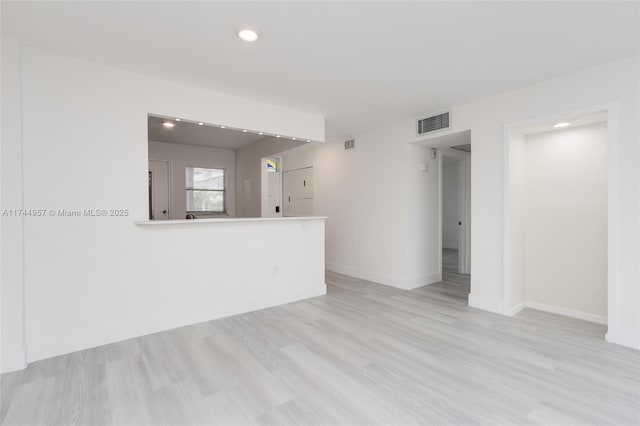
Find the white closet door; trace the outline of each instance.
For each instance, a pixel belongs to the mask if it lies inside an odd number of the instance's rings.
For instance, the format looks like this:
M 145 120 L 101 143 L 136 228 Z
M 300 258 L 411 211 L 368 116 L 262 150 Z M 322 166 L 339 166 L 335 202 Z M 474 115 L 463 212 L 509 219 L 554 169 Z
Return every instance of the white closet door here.
M 309 216 L 313 215 L 313 167 L 310 167 L 283 172 L 283 215 L 291 217 L 302 216 Z

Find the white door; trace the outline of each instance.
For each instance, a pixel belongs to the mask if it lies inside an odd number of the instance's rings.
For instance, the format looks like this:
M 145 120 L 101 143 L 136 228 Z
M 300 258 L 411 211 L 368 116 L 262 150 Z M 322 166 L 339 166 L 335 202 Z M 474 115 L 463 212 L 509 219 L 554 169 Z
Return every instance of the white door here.
M 283 216 L 311 216 L 313 213 L 313 167 L 308 167 L 284 172 L 282 177 L 283 183 Z
M 459 241 L 458 248 L 458 268 L 460 274 L 471 274 L 470 254 L 471 242 L 471 158 L 468 157 L 458 163 L 458 169 L 459 177 L 458 182 L 459 212 L 458 227 L 459 225 L 458 240 Z
M 150 220 L 165 220 L 169 219 L 169 167 L 168 162 L 149 160 L 149 216 Z
M 282 205 L 281 201 L 282 197 L 282 174 L 279 172 L 267 172 L 267 206 L 266 217 L 282 217 Z

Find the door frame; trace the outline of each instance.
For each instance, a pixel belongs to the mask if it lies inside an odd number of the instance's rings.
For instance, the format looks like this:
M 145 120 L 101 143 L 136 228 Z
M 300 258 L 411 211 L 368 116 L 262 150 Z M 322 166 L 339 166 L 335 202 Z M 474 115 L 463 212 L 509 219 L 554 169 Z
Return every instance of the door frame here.
M 458 227 L 458 239 L 459 243 L 458 254 L 459 257 L 458 268 L 460 274 L 471 274 L 471 154 L 458 162 L 458 209 L 459 221 L 462 225 Z
M 438 178 L 438 203 L 439 209 L 438 214 L 439 218 L 438 223 L 438 247 L 439 251 L 438 255 L 441 275 L 443 273 L 442 269 L 443 235 L 443 158 L 444 156 L 458 160 L 458 198 L 459 202 L 458 211 L 458 221 L 463 223 L 462 227 L 458 226 L 458 251 L 459 255 L 458 266 L 458 273 L 465 274 L 470 274 L 471 244 L 471 188 L 470 184 L 471 174 L 471 155 L 467 155 L 458 153 L 450 148 L 440 148 L 438 158 L 438 167 L 439 171 Z
M 268 159 L 278 158 L 279 171 L 276 173 L 280 173 L 280 217 L 283 217 L 284 206 L 283 197 L 283 155 L 273 155 L 261 158 L 261 171 L 260 175 L 261 181 L 261 196 L 260 200 L 261 204 L 261 217 L 268 217 L 269 212 L 267 210 L 269 202 L 268 201 L 268 174 L 272 172 L 268 172 L 266 167 Z
M 512 283 L 511 278 L 511 260 L 510 251 L 511 241 L 510 222 L 511 200 L 509 187 L 512 168 L 510 162 L 510 148 L 511 132 L 527 126 L 544 124 L 565 119 L 569 116 L 578 116 L 601 111 L 607 112 L 607 194 L 607 233 L 608 237 L 607 246 L 607 316 L 608 330 L 605 339 L 618 344 L 623 337 L 616 335 L 620 322 L 620 299 L 619 292 L 620 282 L 618 266 L 620 260 L 619 249 L 621 222 L 621 213 L 617 203 L 620 191 L 620 182 L 617 174 L 618 168 L 619 136 L 619 115 L 617 103 L 608 103 L 545 115 L 530 119 L 509 123 L 504 126 L 503 159 L 504 174 L 503 189 L 503 315 L 514 315 L 525 307 L 523 302 L 517 306 L 511 306 L 510 299 Z
M 149 158 L 148 163 L 152 161 L 162 163 L 167 163 L 167 190 L 168 216 L 167 220 L 172 220 L 173 209 L 172 202 L 172 181 L 171 177 L 172 173 L 172 167 L 171 161 L 167 160 Z M 155 200 L 152 201 L 155 203 Z

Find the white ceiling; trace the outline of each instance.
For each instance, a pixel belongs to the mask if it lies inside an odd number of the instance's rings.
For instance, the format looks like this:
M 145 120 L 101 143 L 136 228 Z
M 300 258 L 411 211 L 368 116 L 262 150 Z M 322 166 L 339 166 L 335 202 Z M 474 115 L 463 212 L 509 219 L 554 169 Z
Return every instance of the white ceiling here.
M 561 119 L 557 119 L 548 123 L 525 126 L 516 130 L 525 135 L 554 131 L 559 131 L 581 126 L 599 123 L 606 122 L 608 116 L 606 111 L 601 111 L 577 116 L 566 116 Z M 553 125 L 560 122 L 567 122 L 571 124 L 569 126 L 560 128 L 554 128 Z
M 2 2 L 2 33 L 15 36 L 28 45 L 121 68 L 327 116 L 327 140 L 333 140 L 507 90 L 638 53 L 639 49 L 639 2 L 629 2 L 357 2 Z M 251 45 L 236 38 L 235 30 L 244 24 L 258 28 L 262 38 Z
M 271 139 L 269 137 L 262 135 L 230 129 L 222 129 L 208 125 L 201 125 L 194 123 L 184 121 L 178 122 L 157 117 L 151 116 L 148 119 L 148 139 L 152 141 L 192 145 L 210 147 L 232 149 L 238 149 L 264 139 Z M 176 125 L 172 128 L 163 127 L 163 121 L 170 121 Z
M 429 138 L 414 142 L 417 145 L 433 148 L 449 148 L 456 146 L 471 144 L 471 130 L 466 130 L 453 133 L 447 133 L 440 135 L 436 133 Z

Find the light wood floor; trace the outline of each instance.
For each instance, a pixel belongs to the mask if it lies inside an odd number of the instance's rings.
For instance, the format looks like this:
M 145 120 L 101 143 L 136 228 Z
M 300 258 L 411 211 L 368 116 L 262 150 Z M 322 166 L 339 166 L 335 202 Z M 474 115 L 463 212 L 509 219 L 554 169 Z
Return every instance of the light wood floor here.
M 443 248 L 442 259 L 442 264 L 443 272 L 447 272 L 456 273 L 458 272 L 458 257 L 459 253 L 457 249 L 453 249 Z
M 408 292 L 328 273 L 329 295 L 304 301 L 151 335 L 30 364 L 24 371 L 2 375 L 0 420 L 3 425 L 58 425 L 267 424 L 272 425 L 351 424 L 461 424 L 636 425 L 640 423 L 640 352 L 603 342 L 606 327 L 527 309 L 513 319 L 467 308 L 468 278 L 454 274 L 445 274 L 445 282 Z

